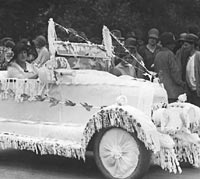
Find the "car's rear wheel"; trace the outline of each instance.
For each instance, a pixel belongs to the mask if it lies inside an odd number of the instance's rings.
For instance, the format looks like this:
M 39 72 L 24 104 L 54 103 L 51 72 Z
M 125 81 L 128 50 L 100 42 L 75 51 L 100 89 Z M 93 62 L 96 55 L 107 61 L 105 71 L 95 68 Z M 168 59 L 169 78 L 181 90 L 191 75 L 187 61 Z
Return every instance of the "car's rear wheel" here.
M 109 179 L 132 179 L 141 178 L 147 171 L 149 167 L 150 161 L 150 151 L 147 150 L 142 142 L 137 138 L 135 134 L 131 134 L 124 130 L 120 128 L 110 128 L 102 130 L 98 133 L 95 139 L 94 146 L 94 157 L 97 165 L 101 172 Z

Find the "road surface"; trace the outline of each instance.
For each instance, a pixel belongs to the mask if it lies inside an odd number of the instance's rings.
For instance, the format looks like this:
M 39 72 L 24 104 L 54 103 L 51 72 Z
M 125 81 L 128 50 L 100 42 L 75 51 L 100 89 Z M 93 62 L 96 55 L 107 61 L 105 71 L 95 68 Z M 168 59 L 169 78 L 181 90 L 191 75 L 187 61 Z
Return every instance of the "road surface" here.
M 22 151 L 11 150 L 5 151 L 0 152 L 0 179 L 102 179 L 104 178 L 98 170 L 91 159 L 86 165 L 83 161 L 79 161 L 74 159 L 67 159 L 63 157 L 51 156 L 38 156 L 32 152 Z M 188 168 L 184 168 L 182 174 L 170 174 L 164 171 L 157 167 L 152 167 L 143 179 L 190 179 L 188 178 L 196 179 L 200 179 L 200 169 Z

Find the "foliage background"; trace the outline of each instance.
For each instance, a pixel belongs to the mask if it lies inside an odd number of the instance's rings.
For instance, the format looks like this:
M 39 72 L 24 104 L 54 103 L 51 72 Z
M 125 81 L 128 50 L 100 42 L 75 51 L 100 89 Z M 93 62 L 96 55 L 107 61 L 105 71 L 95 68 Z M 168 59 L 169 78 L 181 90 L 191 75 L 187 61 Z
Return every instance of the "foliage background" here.
M 48 20 L 51 16 L 54 20 L 54 21 L 68 28 L 72 28 L 85 33 L 89 39 L 101 39 L 101 34 L 102 26 L 106 24 L 110 30 L 115 29 L 120 29 L 124 37 L 129 31 L 135 31 L 140 36 L 145 37 L 148 30 L 153 27 L 158 28 L 161 32 L 166 31 L 171 31 L 177 35 L 182 32 L 185 32 L 188 25 L 194 24 L 200 26 L 200 0 L 0 0 L 0 38 L 7 37 L 11 37 L 17 40 L 21 38 L 33 38 L 37 35 L 41 34 L 46 35 L 47 31 Z M 60 34 L 64 36 L 66 34 L 62 33 Z

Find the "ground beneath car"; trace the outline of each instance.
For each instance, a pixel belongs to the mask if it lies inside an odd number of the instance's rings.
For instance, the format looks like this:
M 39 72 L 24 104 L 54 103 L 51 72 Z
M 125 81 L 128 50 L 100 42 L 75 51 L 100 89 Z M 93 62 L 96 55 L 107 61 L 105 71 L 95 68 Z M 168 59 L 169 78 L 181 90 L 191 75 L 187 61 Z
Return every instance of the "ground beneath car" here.
M 33 179 L 103 179 L 103 177 L 96 167 L 90 157 L 86 164 L 82 161 L 71 159 L 67 159 L 63 157 L 53 156 L 38 156 L 31 152 L 10 150 L 0 152 L 0 178 L 5 179 L 28 179 L 26 178 Z M 183 168 L 183 173 L 175 175 L 176 174 L 170 174 L 162 170 L 158 167 L 151 167 L 149 171 L 143 179 L 186 179 L 190 178 L 195 179 L 199 179 L 200 173 L 200 169 L 190 168 Z

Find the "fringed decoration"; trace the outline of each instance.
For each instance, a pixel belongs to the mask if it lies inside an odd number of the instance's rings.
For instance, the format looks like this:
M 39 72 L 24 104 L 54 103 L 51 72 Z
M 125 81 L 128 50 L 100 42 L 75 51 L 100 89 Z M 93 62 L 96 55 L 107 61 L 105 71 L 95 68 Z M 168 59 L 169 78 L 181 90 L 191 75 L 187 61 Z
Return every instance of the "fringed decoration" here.
M 176 138 L 174 140 L 176 141 L 175 152 L 179 161 L 182 162 L 188 162 L 194 166 L 196 167 L 200 167 L 200 145 L 198 144 L 193 143 L 189 143 L 183 142 L 184 141 Z
M 200 167 L 200 138 L 198 133 L 200 125 L 200 108 L 191 104 L 187 103 L 182 103 L 178 102 L 176 103 L 172 103 L 168 105 L 166 109 L 160 109 L 154 112 L 152 119 L 153 120 L 155 125 L 161 128 L 157 128 L 157 129 L 162 131 L 162 132 L 170 134 L 170 135 L 173 139 L 175 143 L 175 148 L 174 146 L 175 153 L 179 162 L 188 162 L 194 166 L 196 167 Z
M 1 133 L 0 136 L 0 148 L 4 150 L 10 148 L 20 150 L 28 150 L 36 153 L 37 154 L 44 155 L 48 154 L 53 155 L 63 156 L 69 158 L 76 158 L 85 160 L 85 149 L 83 148 L 77 143 L 70 141 L 59 140 L 44 138 L 36 138 L 28 136 L 24 136 L 8 133 Z
M 152 132 L 154 129 L 144 129 L 140 121 L 135 118 L 126 111 L 121 108 L 123 107 L 116 107 L 114 108 L 108 107 L 101 110 L 101 111 L 97 113 L 90 119 L 85 128 L 83 136 L 82 143 L 83 148 L 86 148 L 89 142 L 93 135 L 101 129 L 103 128 L 107 128 L 111 126 L 119 127 L 122 128 L 131 133 L 133 133 L 137 132 L 137 137 L 145 144 L 146 148 L 151 150 L 155 153 L 157 153 L 158 151 L 159 156 L 160 164 L 162 168 L 167 169 L 172 172 L 176 173 L 177 171 L 181 172 L 181 170 L 179 166 L 179 163 L 174 152 L 173 148 L 169 149 L 165 148 L 161 150 L 160 145 L 159 139 L 159 135 L 155 135 L 157 134 L 156 128 L 154 133 Z M 167 158 L 169 160 L 164 160 Z
M 158 153 L 153 156 L 153 163 L 158 165 L 161 166 L 162 169 L 167 170 L 171 173 L 171 172 L 176 173 L 182 173 L 182 170 L 179 163 L 179 160 L 178 160 L 176 155 L 174 149 L 161 148 L 161 149 Z

